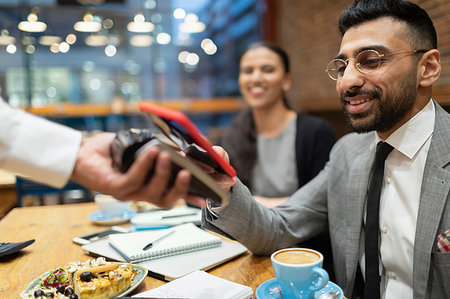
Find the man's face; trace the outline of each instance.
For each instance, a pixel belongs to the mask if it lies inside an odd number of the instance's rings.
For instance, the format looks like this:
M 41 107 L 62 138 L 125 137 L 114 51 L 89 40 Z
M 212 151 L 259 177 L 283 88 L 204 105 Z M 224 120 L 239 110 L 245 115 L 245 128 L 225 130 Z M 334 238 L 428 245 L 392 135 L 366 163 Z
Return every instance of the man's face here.
M 413 50 L 403 37 L 405 33 L 405 24 L 389 18 L 381 18 L 350 28 L 345 34 L 342 40 L 339 56 L 344 60 L 350 59 L 343 75 L 336 83 L 336 88 L 345 112 L 352 127 L 357 132 L 366 132 L 374 130 L 389 134 L 393 132 L 411 117 L 417 94 L 417 64 L 414 55 L 403 54 L 393 55 L 389 54 L 404 53 Z M 361 73 L 355 67 L 355 57 L 362 51 L 367 49 L 374 49 L 381 54 L 385 54 L 378 69 L 368 74 Z

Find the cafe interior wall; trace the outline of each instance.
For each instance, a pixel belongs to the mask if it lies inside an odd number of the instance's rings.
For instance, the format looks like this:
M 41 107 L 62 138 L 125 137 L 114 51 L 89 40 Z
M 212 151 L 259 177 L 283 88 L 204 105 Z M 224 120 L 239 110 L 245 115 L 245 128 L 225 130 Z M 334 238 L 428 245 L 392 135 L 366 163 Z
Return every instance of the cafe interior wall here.
M 348 0 L 285 0 L 281 1 L 270 0 L 274 30 L 274 40 L 286 48 L 291 58 L 292 65 L 293 85 L 288 96 L 293 105 L 297 110 L 306 112 L 326 118 L 331 122 L 338 136 L 342 135 L 350 131 L 342 111 L 335 89 L 334 81 L 330 80 L 325 71 L 326 66 L 330 59 L 336 56 L 339 50 L 341 37 L 337 25 L 339 17 L 343 9 L 352 2 Z M 433 88 L 433 97 L 450 112 L 450 28 L 449 24 L 450 8 L 450 0 L 419 0 L 414 2 L 422 7 L 428 12 L 434 23 L 438 37 L 438 48 L 441 54 L 442 71 L 440 78 Z
M 124 0 L 0 0 L 0 95 L 12 105 L 22 107 L 38 107 L 69 102 L 75 104 L 108 104 L 117 100 L 124 102 L 138 102 L 144 100 L 164 101 L 197 99 L 204 100 L 220 97 L 235 97 L 239 95 L 237 83 L 238 59 L 246 45 L 262 38 L 262 16 L 265 12 L 265 0 Z M 178 28 L 184 19 L 175 19 L 174 14 L 175 8 L 183 8 L 186 15 L 194 12 L 207 27 L 203 32 L 186 34 Z M 51 47 L 39 44 L 40 38 L 45 35 L 59 36 L 63 41 L 69 34 L 76 34 L 77 40 L 70 47 L 68 52 L 50 52 Z M 227 125 L 234 113 L 216 114 L 191 115 L 201 127 Z M 35 12 L 39 20 L 47 23 L 47 29 L 41 33 L 29 33 L 18 30 L 17 26 L 20 21 L 25 20 L 30 12 Z M 81 33 L 74 30 L 73 25 L 82 19 L 89 12 L 103 24 L 99 33 Z M 139 13 L 156 26 L 151 33 L 134 33 L 127 30 L 127 25 Z M 154 40 L 151 45 L 140 47 L 130 45 L 131 38 L 138 35 L 144 35 Z M 87 46 L 86 39 L 92 35 L 105 37 L 106 43 L 100 46 Z M 217 49 L 214 54 L 208 55 L 200 43 L 209 37 Z M 179 55 L 183 50 L 195 55 L 193 63 L 180 62 Z M 156 41 L 159 33 L 168 33 L 171 41 L 167 44 Z M 105 129 L 106 124 L 91 118 L 90 128 Z M 13 53 L 2 41 L 10 36 L 15 38 Z M 124 125 L 113 121 L 116 126 L 109 126 L 106 130 L 115 130 Z M 114 46 L 113 56 L 106 53 L 107 46 Z M 112 28 L 104 25 L 107 20 L 113 20 Z M 49 117 L 62 123 L 66 120 L 56 117 Z M 80 2 L 90 4 L 81 6 Z M 65 123 L 74 126 L 73 122 Z

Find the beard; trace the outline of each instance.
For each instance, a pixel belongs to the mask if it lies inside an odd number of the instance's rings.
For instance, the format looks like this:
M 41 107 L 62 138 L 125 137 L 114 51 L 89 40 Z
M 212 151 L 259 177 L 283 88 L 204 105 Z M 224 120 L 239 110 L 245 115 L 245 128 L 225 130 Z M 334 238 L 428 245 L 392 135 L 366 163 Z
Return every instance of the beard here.
M 399 87 L 388 89 L 384 95 L 380 88 L 366 89 L 359 89 L 354 92 L 346 92 L 339 98 L 344 109 L 348 122 L 353 130 L 358 133 L 366 133 L 374 130 L 380 132 L 386 132 L 395 126 L 413 107 L 417 96 L 417 84 L 416 72 L 411 71 L 404 79 Z M 373 98 L 374 103 L 369 110 L 362 113 L 354 114 L 350 114 L 346 106 L 346 97 L 352 97 L 358 95 L 366 95 Z

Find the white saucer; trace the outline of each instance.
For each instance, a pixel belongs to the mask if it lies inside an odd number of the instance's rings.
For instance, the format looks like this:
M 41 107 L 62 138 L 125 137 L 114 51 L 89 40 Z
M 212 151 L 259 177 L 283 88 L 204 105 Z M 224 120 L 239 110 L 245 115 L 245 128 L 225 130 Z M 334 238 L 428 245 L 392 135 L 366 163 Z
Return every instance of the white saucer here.
M 282 299 L 280 287 L 276 277 L 265 282 L 258 287 L 256 291 L 256 299 Z M 318 298 L 322 294 L 331 291 L 336 290 L 340 290 L 340 295 L 338 299 L 343 299 L 343 291 L 339 286 L 332 282 L 328 282 L 328 284 L 323 288 L 315 292 L 314 298 Z
M 94 223 L 100 225 L 105 225 L 107 226 L 120 224 L 129 222 L 132 216 L 136 214 L 136 211 L 130 210 L 125 210 L 120 216 L 108 217 L 103 216 L 99 211 L 94 212 L 89 215 L 89 219 Z

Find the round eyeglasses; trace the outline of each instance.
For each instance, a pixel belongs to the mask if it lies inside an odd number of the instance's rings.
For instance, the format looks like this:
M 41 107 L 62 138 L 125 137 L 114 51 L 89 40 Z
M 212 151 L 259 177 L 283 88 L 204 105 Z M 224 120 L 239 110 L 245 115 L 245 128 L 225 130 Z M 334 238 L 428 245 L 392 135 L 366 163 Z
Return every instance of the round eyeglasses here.
M 356 56 L 355 61 L 355 67 L 360 73 L 365 74 L 369 74 L 377 70 L 380 66 L 384 58 L 390 56 L 403 54 L 408 55 L 413 55 L 419 53 L 424 53 L 430 50 L 423 49 L 411 51 L 385 54 L 381 54 L 377 51 L 372 49 L 368 49 L 361 52 Z M 336 58 L 332 60 L 328 63 L 326 71 L 329 77 L 333 80 L 339 80 L 343 77 L 345 70 L 349 63 L 350 58 L 345 60 Z

